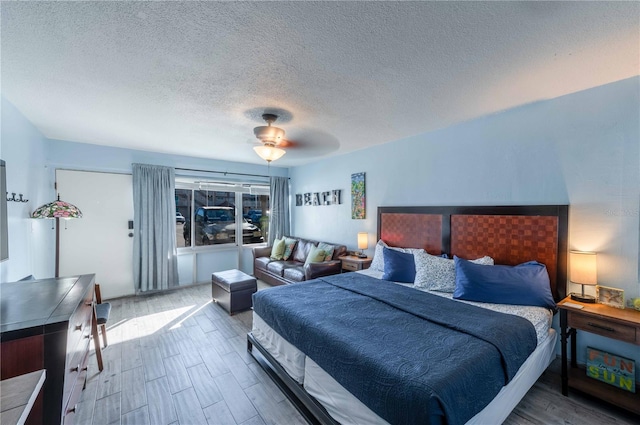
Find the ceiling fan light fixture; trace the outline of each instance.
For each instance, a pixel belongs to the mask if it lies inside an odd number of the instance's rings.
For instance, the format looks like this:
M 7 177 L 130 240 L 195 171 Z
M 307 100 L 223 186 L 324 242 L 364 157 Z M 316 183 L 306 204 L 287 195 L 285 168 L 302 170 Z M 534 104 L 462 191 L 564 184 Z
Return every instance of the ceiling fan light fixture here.
M 267 122 L 267 126 L 254 127 L 254 135 L 264 144 L 261 146 L 257 146 L 253 148 L 254 150 L 261 158 L 269 163 L 282 157 L 286 152 L 282 149 L 276 147 L 284 138 L 285 132 L 283 129 L 270 125 L 278 118 L 277 115 L 271 114 L 263 114 L 262 118 Z
M 283 156 L 286 152 L 282 149 L 276 147 L 271 144 L 265 144 L 261 146 L 256 146 L 253 148 L 257 155 L 261 157 L 264 161 L 271 162 L 277 160 Z
M 256 137 L 264 143 L 271 143 L 278 144 L 284 138 L 285 132 L 283 129 L 269 125 L 270 126 L 261 126 L 254 128 L 254 133 Z

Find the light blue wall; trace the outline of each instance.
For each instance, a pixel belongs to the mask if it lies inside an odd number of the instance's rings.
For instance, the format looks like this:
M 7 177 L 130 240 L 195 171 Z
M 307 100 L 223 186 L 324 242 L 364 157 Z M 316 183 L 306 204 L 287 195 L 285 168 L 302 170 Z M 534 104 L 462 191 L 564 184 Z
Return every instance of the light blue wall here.
M 232 162 L 93 145 L 47 139 L 8 101 L 2 96 L 0 158 L 7 162 L 7 188 L 9 192 L 23 193 L 30 202 L 26 203 L 8 202 L 9 246 L 9 259 L 0 264 L 0 282 L 14 281 L 31 274 L 39 278 L 54 276 L 55 256 L 55 234 L 51 221 L 29 219 L 30 213 L 39 206 L 55 199 L 55 169 L 63 169 L 123 173 L 131 173 L 131 164 L 136 162 L 184 168 L 262 175 L 287 176 L 288 172 L 286 168 Z M 210 179 L 222 178 L 220 174 L 177 171 L 178 175 L 200 177 Z M 227 175 L 227 180 L 252 178 Z
M 368 253 L 372 256 L 376 233 L 376 210 L 378 206 L 417 205 L 470 205 L 570 204 L 569 243 L 571 249 L 598 251 L 598 280 L 600 284 L 624 289 L 627 296 L 639 296 L 638 263 L 640 232 L 640 78 L 636 77 L 552 100 L 535 103 L 432 132 L 291 169 L 292 194 L 343 189 L 343 204 L 339 206 L 292 206 L 293 235 L 342 243 L 355 250 L 357 231 L 368 231 L 370 241 Z M 350 216 L 350 174 L 366 171 L 367 219 L 353 221 Z M 609 349 L 640 361 L 637 347 L 622 343 Z M 586 343 L 609 348 L 606 340 L 581 335 L 579 353 L 583 354 Z M 580 288 L 571 286 L 569 292 Z
M 122 173 L 131 173 L 131 163 L 141 163 L 168 166 L 178 168 L 219 171 L 223 172 L 278 176 L 287 176 L 288 169 L 279 167 L 270 167 L 270 169 L 265 165 L 250 164 L 168 154 L 71 142 L 58 140 L 48 140 L 49 145 L 47 161 L 51 168 Z M 176 175 L 192 175 L 214 180 L 221 177 L 221 174 L 191 172 L 177 170 Z M 241 178 L 229 175 L 225 177 L 231 180 Z
M 55 193 L 49 171 L 46 167 L 45 154 L 47 147 L 45 138 L 12 104 L 2 97 L 1 106 L 0 158 L 6 161 L 7 189 L 10 197 L 12 192 L 23 194 L 25 199 L 29 199 L 28 203 L 8 202 L 7 206 L 9 249 L 9 259 L 0 264 L 0 282 L 15 281 L 32 274 L 38 278 L 50 277 L 54 275 L 54 261 L 55 231 L 51 229 L 52 221 L 46 220 L 34 220 L 29 218 L 32 211 L 39 206 L 54 200 Z
M 131 163 L 154 164 L 186 169 L 205 170 L 266 176 L 288 176 L 287 168 L 224 161 L 117 148 L 55 140 L 49 140 L 47 162 L 52 170 L 63 169 L 120 173 L 131 173 Z M 247 249 L 236 249 L 232 251 L 210 251 L 197 253 L 189 252 L 179 252 L 178 258 L 180 283 L 185 284 L 196 282 L 208 282 L 212 272 L 228 269 L 237 268 L 249 273 L 253 273 L 253 262 L 247 262 Z M 176 170 L 176 176 L 190 176 L 210 180 L 243 181 L 268 182 L 265 178 L 229 174 L 225 176 L 219 173 L 207 173 Z M 196 271 L 193 270 L 194 257 L 196 261 Z

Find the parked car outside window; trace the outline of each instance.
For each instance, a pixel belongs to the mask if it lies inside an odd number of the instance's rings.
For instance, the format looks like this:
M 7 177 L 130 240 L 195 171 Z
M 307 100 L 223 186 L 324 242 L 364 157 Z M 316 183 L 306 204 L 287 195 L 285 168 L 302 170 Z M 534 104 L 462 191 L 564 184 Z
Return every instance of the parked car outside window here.
M 261 217 L 262 217 L 262 211 L 260 210 L 249 210 L 245 215 L 244 213 L 244 218 L 248 220 L 254 224 L 259 225 Z
M 179 212 L 176 212 L 176 223 L 180 224 L 184 224 L 186 220 L 185 221 L 185 217 Z
M 201 207 L 196 210 L 194 222 L 194 234 L 196 245 L 205 245 L 231 243 L 235 242 L 235 210 L 231 207 L 211 206 L 209 207 Z M 258 243 L 264 240 L 261 230 L 256 226 L 243 218 L 242 225 L 243 243 Z M 190 221 L 186 221 L 183 230 L 183 234 L 185 241 L 189 241 L 191 234 L 191 230 Z

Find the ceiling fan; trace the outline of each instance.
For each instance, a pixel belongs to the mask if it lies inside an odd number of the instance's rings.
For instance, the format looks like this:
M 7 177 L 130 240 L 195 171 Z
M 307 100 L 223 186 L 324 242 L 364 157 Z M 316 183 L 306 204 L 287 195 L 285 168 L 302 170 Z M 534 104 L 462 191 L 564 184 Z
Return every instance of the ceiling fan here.
M 278 147 L 277 146 L 284 141 L 285 130 L 271 125 L 277 120 L 278 115 L 266 113 L 261 116 L 267 122 L 267 126 L 259 126 L 254 128 L 254 135 L 261 141 L 262 145 L 253 147 L 254 151 L 263 159 L 269 163 L 282 157 L 286 152 L 285 150 Z

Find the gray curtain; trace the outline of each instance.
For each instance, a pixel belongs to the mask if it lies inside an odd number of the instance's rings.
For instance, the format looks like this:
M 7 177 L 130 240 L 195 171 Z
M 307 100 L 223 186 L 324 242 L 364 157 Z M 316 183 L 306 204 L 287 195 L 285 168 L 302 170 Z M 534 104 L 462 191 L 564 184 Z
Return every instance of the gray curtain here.
M 166 289 L 178 285 L 176 232 L 175 225 L 175 172 L 173 168 L 143 164 L 132 164 L 133 170 L 134 222 L 134 279 L 137 292 Z
M 276 238 L 281 238 L 282 236 L 289 235 L 290 229 L 289 196 L 289 179 L 286 177 L 271 177 L 270 182 L 270 213 L 269 226 L 268 245 L 271 246 Z

